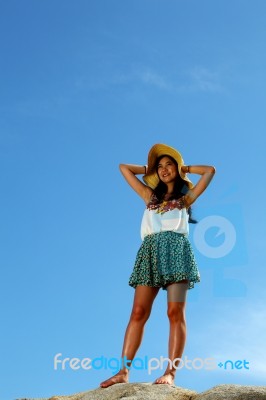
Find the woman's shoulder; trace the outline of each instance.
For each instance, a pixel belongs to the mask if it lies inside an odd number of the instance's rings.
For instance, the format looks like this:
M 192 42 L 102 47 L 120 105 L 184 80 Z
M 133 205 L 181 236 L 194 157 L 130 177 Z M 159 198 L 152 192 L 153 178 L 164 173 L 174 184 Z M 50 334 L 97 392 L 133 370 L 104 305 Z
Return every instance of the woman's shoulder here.
M 147 207 L 153 205 L 158 204 L 159 202 L 159 200 L 154 191 L 152 191 L 150 197 L 150 198 L 147 204 L 146 205 Z

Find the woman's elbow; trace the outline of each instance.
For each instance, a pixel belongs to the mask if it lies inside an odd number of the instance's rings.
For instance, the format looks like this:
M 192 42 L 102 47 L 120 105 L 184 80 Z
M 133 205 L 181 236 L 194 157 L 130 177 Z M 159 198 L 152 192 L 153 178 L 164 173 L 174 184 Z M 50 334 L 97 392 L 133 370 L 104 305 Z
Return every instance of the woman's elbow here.
M 125 164 L 120 163 L 119 166 L 120 171 L 124 170 L 122 169 L 125 168 Z

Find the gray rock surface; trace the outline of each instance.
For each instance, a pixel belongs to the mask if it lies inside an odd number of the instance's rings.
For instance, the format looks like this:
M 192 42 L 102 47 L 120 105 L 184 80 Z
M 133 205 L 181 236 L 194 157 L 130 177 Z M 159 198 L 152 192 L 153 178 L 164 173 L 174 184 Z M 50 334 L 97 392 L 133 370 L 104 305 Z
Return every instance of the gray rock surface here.
M 77 393 L 70 396 L 53 396 L 48 400 L 124 400 L 146 400 L 144 399 L 153 400 L 193 400 L 197 392 L 175 386 L 165 385 L 155 385 L 151 383 L 119 383 L 106 388 L 99 388 L 81 393 Z
M 157 385 L 150 383 L 122 383 L 120 384 L 116 384 L 107 388 L 99 388 L 66 396 L 54 396 L 48 399 L 18 399 L 21 400 L 266 400 L 266 386 L 250 386 L 227 384 L 219 385 L 200 393 L 176 386 L 164 385 Z
M 266 400 L 266 386 L 249 386 L 241 385 L 226 384 L 222 385 L 219 385 L 197 395 L 195 400 Z

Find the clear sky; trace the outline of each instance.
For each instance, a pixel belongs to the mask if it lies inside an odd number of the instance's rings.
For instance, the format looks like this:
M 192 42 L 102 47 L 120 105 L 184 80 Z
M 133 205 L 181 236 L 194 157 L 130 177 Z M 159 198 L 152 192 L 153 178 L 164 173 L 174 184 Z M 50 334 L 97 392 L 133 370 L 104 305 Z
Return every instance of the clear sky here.
M 84 359 L 120 357 L 124 333 L 130 313 L 134 291 L 127 283 L 140 245 L 140 225 L 144 204 L 125 182 L 118 169 L 119 163 L 146 164 L 149 148 L 155 143 L 166 143 L 181 151 L 186 164 L 207 164 L 216 166 L 217 173 L 210 186 L 193 207 L 199 225 L 191 226 L 190 237 L 201 274 L 201 283 L 189 292 L 187 307 L 187 340 L 184 354 L 189 360 L 213 358 L 219 363 L 242 361 L 237 367 L 218 367 L 214 370 L 181 368 L 177 373 L 176 385 L 200 391 L 222 383 L 265 385 L 266 364 L 265 335 L 266 330 L 265 291 L 265 188 L 263 175 L 265 167 L 266 87 L 266 4 L 264 0 L 75 0 L 0 0 L 0 175 L 1 195 L 0 199 L 1 327 L 1 371 L 0 400 L 28 397 L 47 397 L 57 394 L 69 394 L 95 388 L 112 373 L 112 369 L 54 369 L 54 356 Z M 168 323 L 166 315 L 166 295 L 164 291 L 157 296 L 138 357 L 167 357 Z M 131 382 L 152 382 L 162 372 L 132 369 Z M 195 184 L 198 178 L 194 174 L 191 178 Z

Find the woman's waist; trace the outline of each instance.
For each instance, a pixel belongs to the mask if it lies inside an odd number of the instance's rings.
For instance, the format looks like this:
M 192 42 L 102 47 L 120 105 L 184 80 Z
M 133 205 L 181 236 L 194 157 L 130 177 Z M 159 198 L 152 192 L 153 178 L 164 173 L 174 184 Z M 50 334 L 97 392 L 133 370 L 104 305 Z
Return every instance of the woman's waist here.
M 156 231 L 141 231 L 141 237 L 143 241 L 144 239 L 144 238 L 148 236 L 151 237 L 155 237 L 176 235 L 184 237 L 188 237 L 188 231 L 176 230 L 161 230 L 163 229 Z
M 185 233 L 180 232 L 171 230 L 165 230 L 167 231 L 162 231 L 150 233 L 148 233 L 144 236 L 159 236 L 172 235 L 187 236 L 187 234 Z
M 182 233 L 173 231 L 160 231 L 162 232 L 157 232 L 145 234 L 142 237 L 142 241 L 144 242 L 148 241 L 148 242 L 152 241 L 153 243 L 154 241 L 157 243 L 161 242 L 165 242 L 165 240 L 169 241 L 169 239 L 172 244 L 173 242 L 171 241 L 179 240 L 181 239 L 188 240 L 188 236 L 186 233 Z

